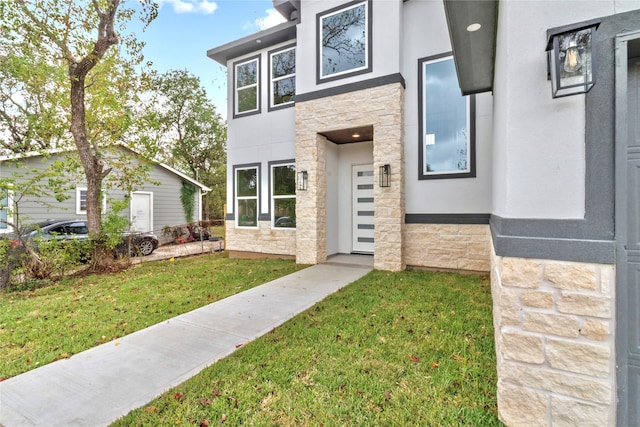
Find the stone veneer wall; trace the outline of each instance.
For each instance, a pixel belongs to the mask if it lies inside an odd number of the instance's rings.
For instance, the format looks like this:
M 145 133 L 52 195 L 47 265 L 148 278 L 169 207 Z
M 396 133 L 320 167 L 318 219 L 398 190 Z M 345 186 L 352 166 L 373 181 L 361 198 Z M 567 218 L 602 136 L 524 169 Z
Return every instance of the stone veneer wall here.
M 405 259 L 408 266 L 483 272 L 490 272 L 491 235 L 489 226 L 480 224 L 406 224 L 404 233 L 405 247 Z
M 230 251 L 251 252 L 278 255 L 286 255 L 295 256 L 296 250 L 296 230 L 272 230 L 270 221 L 258 221 L 259 226 L 257 229 L 235 228 L 235 220 L 226 220 L 225 250 Z
M 611 265 L 577 263 L 532 259 L 512 258 L 496 256 L 492 246 L 491 274 L 498 375 L 498 408 L 500 419 L 510 426 L 615 426 L 616 391 L 615 384 L 615 311 L 614 306 L 615 268 Z
M 308 190 L 297 192 L 296 206 L 297 228 L 297 248 L 296 259 L 298 263 L 317 264 L 327 259 L 326 210 L 326 139 L 319 132 L 373 125 L 374 131 L 373 152 L 374 182 L 378 182 L 379 165 L 391 164 L 390 188 L 381 188 L 376 184 L 374 188 L 375 232 L 374 265 L 376 269 L 396 271 L 405 269 L 403 250 L 403 234 L 405 201 L 404 176 L 404 118 L 403 114 L 404 98 L 404 89 L 400 82 L 377 87 L 296 103 L 296 171 L 308 171 Z

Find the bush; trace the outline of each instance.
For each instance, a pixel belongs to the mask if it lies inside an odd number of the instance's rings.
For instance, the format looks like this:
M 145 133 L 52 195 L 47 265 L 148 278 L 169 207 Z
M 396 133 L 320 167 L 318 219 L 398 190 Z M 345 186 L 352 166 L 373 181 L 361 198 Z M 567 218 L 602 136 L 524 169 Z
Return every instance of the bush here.
M 58 275 L 64 275 L 67 270 L 76 268 L 82 264 L 86 264 L 91 260 L 92 248 L 91 242 L 87 240 L 53 240 L 35 239 L 34 244 L 36 251 L 30 252 L 30 256 L 26 257 L 24 264 L 25 273 L 27 277 L 40 280 L 49 279 Z
M 12 274 L 17 266 L 19 265 L 24 252 L 24 246 L 16 244 L 11 240 L 4 238 L 0 238 L 0 289 L 4 289 L 8 287 L 10 283 Z

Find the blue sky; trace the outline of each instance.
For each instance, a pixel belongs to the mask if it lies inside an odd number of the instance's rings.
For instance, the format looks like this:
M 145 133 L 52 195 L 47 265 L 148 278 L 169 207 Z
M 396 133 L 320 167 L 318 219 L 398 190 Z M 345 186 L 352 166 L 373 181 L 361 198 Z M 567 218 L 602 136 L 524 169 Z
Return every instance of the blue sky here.
M 281 17 L 273 8 L 272 0 L 156 0 L 160 5 L 159 15 L 144 32 L 136 32 L 137 39 L 147 42 L 144 51 L 145 59 L 153 62 L 156 70 L 162 72 L 172 69 L 185 69 L 199 77 L 209 96 L 216 106 L 218 112 L 226 119 L 226 69 L 206 56 L 207 50 L 261 30 L 282 22 Z

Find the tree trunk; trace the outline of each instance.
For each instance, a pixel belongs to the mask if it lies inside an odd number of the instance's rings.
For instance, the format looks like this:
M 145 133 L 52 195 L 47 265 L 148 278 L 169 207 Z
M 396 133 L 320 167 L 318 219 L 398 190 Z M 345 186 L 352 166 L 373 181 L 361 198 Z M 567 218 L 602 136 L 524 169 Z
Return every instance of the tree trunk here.
M 87 140 L 86 134 L 84 92 L 84 76 L 75 75 L 77 67 L 70 66 L 71 94 L 71 131 L 85 174 L 87 187 L 86 202 L 88 229 L 90 233 L 96 237 L 101 233 L 101 207 L 100 198 L 103 176 L 102 177 L 103 168 L 102 161 L 92 151 L 91 146 Z

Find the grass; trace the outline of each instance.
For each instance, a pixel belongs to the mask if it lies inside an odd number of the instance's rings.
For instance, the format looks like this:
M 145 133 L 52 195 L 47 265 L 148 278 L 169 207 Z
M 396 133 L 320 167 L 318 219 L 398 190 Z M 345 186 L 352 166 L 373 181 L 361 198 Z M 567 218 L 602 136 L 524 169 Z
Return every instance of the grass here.
M 0 292 L 0 379 L 13 376 L 117 338 L 295 271 L 301 268 L 291 261 L 275 260 L 247 260 L 229 259 L 223 254 L 212 254 L 195 257 L 145 263 L 117 273 L 80 277 L 66 277 L 54 285 L 34 290 Z
M 125 426 L 180 425 L 203 426 L 216 424 L 270 426 L 333 426 L 338 425 L 379 426 L 498 426 L 495 394 L 496 380 L 490 289 L 488 277 L 414 271 L 395 273 L 374 271 L 259 339 L 246 345 L 230 356 L 216 363 L 193 378 L 113 424 L 118 427 Z

